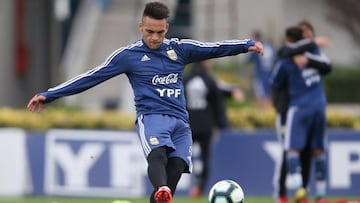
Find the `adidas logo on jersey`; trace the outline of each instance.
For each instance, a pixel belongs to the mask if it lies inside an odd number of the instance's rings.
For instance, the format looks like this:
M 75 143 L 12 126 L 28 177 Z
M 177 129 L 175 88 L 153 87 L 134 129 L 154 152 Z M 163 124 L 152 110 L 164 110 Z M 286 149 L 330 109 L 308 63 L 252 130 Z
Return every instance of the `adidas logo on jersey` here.
M 144 55 L 141 59 L 142 62 L 147 61 L 151 60 L 150 59 L 147 55 Z

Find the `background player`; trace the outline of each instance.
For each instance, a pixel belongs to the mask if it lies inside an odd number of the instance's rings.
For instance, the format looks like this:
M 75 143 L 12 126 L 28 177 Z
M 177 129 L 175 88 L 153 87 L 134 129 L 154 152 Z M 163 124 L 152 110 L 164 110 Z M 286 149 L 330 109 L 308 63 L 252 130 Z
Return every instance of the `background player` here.
M 276 129 L 279 140 L 282 146 L 284 145 L 284 139 L 286 120 L 286 116 L 290 100 L 289 96 L 288 87 L 283 87 L 280 89 L 273 89 L 273 103 L 277 113 L 276 118 Z M 295 63 L 300 62 L 297 65 L 301 66 L 302 65 L 300 54 L 304 56 L 304 52 L 314 50 L 316 47 L 316 45 L 323 46 L 327 44 L 328 40 L 324 38 L 320 38 L 316 42 L 311 39 L 303 39 L 295 43 L 290 46 L 285 45 L 285 46 L 279 49 L 279 59 L 286 58 L 292 58 Z M 286 164 L 286 150 L 284 150 L 282 158 L 276 166 L 274 177 L 274 182 L 275 194 L 277 197 L 279 203 L 285 203 L 289 202 L 287 197 L 287 193 L 285 184 L 287 171 Z M 307 188 L 309 180 L 311 164 L 311 149 L 308 142 L 306 146 L 300 153 L 300 160 L 302 168 L 303 187 Z M 318 70 L 322 74 L 326 74 L 329 67 L 329 64 L 321 59 L 315 58 L 307 58 L 312 67 Z
M 234 100 L 241 101 L 245 98 L 241 90 L 232 86 L 220 83 L 212 73 L 212 60 L 205 60 L 193 64 L 189 72 L 185 75 L 184 79 L 185 93 L 189 115 L 190 124 L 192 132 L 193 141 L 200 145 L 200 160 L 203 167 L 195 168 L 198 165 L 194 165 L 195 186 L 190 191 L 190 197 L 199 197 L 202 195 L 208 179 L 209 171 L 209 165 L 211 144 L 219 129 L 222 129 L 228 127 L 228 120 L 224 103 L 224 99 L 232 97 Z
M 258 54 L 250 53 L 249 55 L 248 62 L 252 63 L 254 67 L 253 71 L 253 88 L 257 106 L 261 108 L 271 108 L 271 86 L 269 83 L 269 78 L 271 74 L 272 69 L 276 61 L 277 55 L 276 50 L 273 45 L 266 41 L 263 37 L 260 31 L 257 30 L 253 32 L 253 38 L 258 41 L 262 41 L 264 48 L 264 56 L 260 57 Z
M 303 189 L 303 182 L 301 172 L 301 166 L 299 158 L 299 154 L 309 142 L 315 159 L 317 188 L 316 189 L 317 197 L 320 198 L 325 195 L 325 183 L 326 173 L 324 153 L 324 141 L 326 120 L 325 113 L 326 100 L 322 85 L 322 75 L 330 72 L 331 67 L 327 58 L 319 53 L 319 49 L 313 49 L 312 54 L 306 53 L 306 57 L 298 55 L 294 59 L 295 63 L 290 59 L 283 59 L 278 62 L 273 74 L 273 86 L 278 89 L 285 87 L 289 87 L 290 103 L 290 107 L 287 113 L 287 118 L 285 138 L 285 146 L 287 150 L 287 164 L 289 176 L 287 178 L 287 189 Z M 296 42 L 302 38 L 302 30 L 298 27 L 291 27 L 286 30 L 287 42 Z M 316 58 L 321 59 L 328 65 L 317 70 L 312 67 L 314 62 L 308 58 Z

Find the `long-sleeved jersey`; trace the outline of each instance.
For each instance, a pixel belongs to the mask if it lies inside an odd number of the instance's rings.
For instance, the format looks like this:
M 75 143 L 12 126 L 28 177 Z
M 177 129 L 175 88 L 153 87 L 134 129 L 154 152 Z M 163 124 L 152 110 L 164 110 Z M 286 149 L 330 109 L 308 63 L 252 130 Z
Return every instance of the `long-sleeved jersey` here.
M 153 50 L 148 48 L 144 42 L 140 40 L 128 46 L 119 49 L 112 53 L 102 65 L 98 66 L 93 69 L 57 86 L 39 94 L 46 97 L 45 103 L 50 102 L 61 97 L 77 94 L 90 88 L 113 77 L 123 73 L 127 75 L 133 90 L 137 116 L 148 114 L 164 114 L 174 116 L 184 120 L 188 122 L 188 114 L 186 110 L 185 99 L 183 88 L 183 73 L 185 65 L 194 62 L 206 59 L 234 55 L 247 52 L 249 47 L 255 45 L 254 41 L 250 39 L 240 40 L 230 40 L 212 43 L 205 43 L 188 39 L 179 40 L 175 39 L 165 39 L 159 49 Z
M 279 59 L 290 58 L 298 54 L 303 54 L 306 52 L 310 52 L 317 49 L 317 45 L 313 40 L 309 39 L 304 39 L 292 44 L 288 44 L 284 46 L 279 49 L 278 54 Z M 281 118 L 285 123 L 286 115 L 290 101 L 290 99 L 287 86 L 283 86 L 282 88 L 273 88 L 273 100 L 274 106 L 277 112 L 281 114 Z M 327 75 L 331 70 L 331 65 L 328 60 L 324 57 L 313 57 L 308 59 L 309 63 L 309 67 L 313 68 L 319 71 L 320 75 Z M 271 81 L 274 78 L 270 78 Z
M 279 61 L 276 65 L 274 69 L 273 74 L 271 78 L 272 84 L 275 89 L 281 89 L 285 87 L 289 87 L 290 105 L 295 106 L 303 107 L 316 106 L 326 106 L 326 98 L 323 89 L 322 76 L 327 73 L 331 70 L 331 66 L 328 58 L 320 52 L 319 48 L 314 44 L 313 45 L 314 48 L 311 53 L 309 52 L 305 53 L 309 60 L 308 67 L 304 68 L 300 68 L 293 62 L 291 58 L 284 58 Z

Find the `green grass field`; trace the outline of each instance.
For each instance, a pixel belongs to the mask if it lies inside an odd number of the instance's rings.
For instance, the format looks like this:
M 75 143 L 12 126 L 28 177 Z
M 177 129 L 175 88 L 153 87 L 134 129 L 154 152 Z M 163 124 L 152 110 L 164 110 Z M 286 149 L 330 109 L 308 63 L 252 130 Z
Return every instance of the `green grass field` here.
M 0 203 L 113 203 L 149 203 L 148 199 L 120 199 L 116 201 L 116 199 L 111 199 L 89 198 L 26 198 L 24 199 L 0 199 Z M 208 203 L 207 198 L 193 199 L 183 197 L 175 197 L 175 198 L 172 203 Z M 250 197 L 246 199 L 246 203 L 272 203 L 274 202 L 272 198 L 250 198 Z
M 117 199 L 119 200 L 113 199 L 90 198 L 35 198 L 13 199 L 1 199 L 0 197 L 0 203 L 148 203 L 148 199 L 125 199 L 127 200 L 121 199 Z M 246 203 L 275 203 L 274 199 L 270 197 L 246 197 L 245 200 Z M 207 198 L 193 199 L 183 197 L 178 197 L 173 200 L 173 203 L 208 203 Z M 338 198 L 337 197 L 333 197 L 328 199 L 335 203 L 335 200 L 340 199 L 355 200 L 359 200 L 360 198 L 352 197 L 347 198 L 345 197 Z

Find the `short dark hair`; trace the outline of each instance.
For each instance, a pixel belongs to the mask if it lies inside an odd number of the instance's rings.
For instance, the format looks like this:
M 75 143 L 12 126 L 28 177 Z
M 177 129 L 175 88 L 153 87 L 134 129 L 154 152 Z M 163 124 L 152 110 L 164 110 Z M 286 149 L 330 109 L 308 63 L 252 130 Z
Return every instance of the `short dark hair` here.
M 303 37 L 303 33 L 302 29 L 298 26 L 292 26 L 287 28 L 285 33 L 286 37 L 289 41 L 294 42 L 301 40 Z
M 166 19 L 170 16 L 169 15 L 170 12 L 168 7 L 162 3 L 158 2 L 150 2 L 146 4 L 143 13 L 143 17 L 147 17 L 146 16 L 156 19 L 160 20 L 162 19 Z

